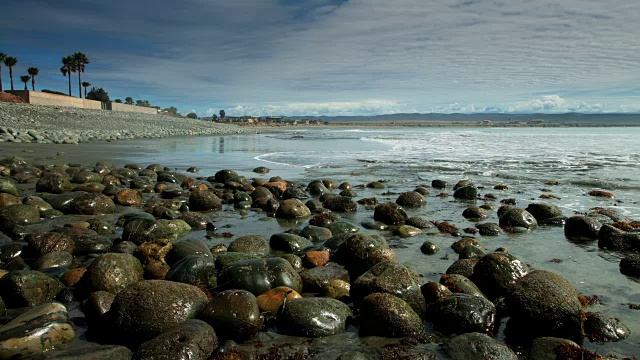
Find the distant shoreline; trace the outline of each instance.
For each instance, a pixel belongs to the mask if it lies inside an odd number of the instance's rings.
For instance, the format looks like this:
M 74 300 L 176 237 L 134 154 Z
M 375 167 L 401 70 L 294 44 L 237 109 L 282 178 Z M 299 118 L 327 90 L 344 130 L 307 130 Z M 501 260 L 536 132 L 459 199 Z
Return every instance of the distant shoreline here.
M 280 124 L 251 124 L 240 123 L 235 125 L 242 127 L 275 128 L 286 128 L 309 127 L 317 128 L 337 126 L 342 127 L 458 127 L 501 128 L 520 127 L 543 128 L 557 128 L 580 127 L 640 127 L 640 124 L 608 124 L 586 123 L 560 123 L 528 124 L 498 123 L 487 124 L 456 122 L 433 122 L 398 121 L 394 122 L 331 122 L 327 124 L 298 124 L 294 125 Z

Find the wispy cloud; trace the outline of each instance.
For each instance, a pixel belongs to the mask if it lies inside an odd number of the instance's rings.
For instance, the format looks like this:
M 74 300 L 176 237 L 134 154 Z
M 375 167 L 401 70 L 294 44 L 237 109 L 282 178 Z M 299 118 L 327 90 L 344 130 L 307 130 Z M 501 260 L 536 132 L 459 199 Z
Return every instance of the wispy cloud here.
M 247 104 L 235 106 L 225 110 L 230 116 L 240 116 L 250 114 L 258 114 L 275 116 L 280 115 L 290 116 L 293 115 L 301 115 L 320 116 L 330 114 L 338 116 L 388 114 L 406 112 L 416 112 L 417 110 L 410 110 L 403 104 L 391 101 L 383 100 L 370 100 L 361 102 L 337 102 L 315 103 L 296 103 L 273 105 L 274 104 L 264 105 Z M 209 114 L 218 113 L 217 109 L 209 108 L 206 113 Z
M 378 112 L 481 112 L 638 111 L 640 72 L 640 42 L 640 2 L 633 0 L 610 0 L 605 7 L 601 0 L 480 1 L 366 0 L 250 0 L 222 1 L 186 0 L 176 7 L 174 2 L 160 0 L 153 3 L 114 0 L 107 3 L 84 1 L 9 0 L 0 16 L 0 32 L 20 35 L 6 38 L 7 52 L 15 52 L 24 65 L 40 65 L 44 73 L 42 86 L 62 88 L 64 79 L 58 76 L 59 56 L 81 49 L 92 58 L 86 77 L 118 97 L 146 98 L 202 113 L 223 108 L 236 113 L 333 115 L 370 114 Z

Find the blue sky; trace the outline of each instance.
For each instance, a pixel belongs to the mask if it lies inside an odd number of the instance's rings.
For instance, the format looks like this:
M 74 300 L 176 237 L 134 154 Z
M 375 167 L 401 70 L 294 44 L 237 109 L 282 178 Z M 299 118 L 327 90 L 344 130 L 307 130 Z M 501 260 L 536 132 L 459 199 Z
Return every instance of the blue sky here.
M 30 66 L 40 67 L 37 87 L 67 92 L 67 81 L 59 72 L 61 57 L 81 50 L 91 60 L 82 79 L 107 90 L 112 99 L 130 96 L 164 107 L 176 105 L 182 113 L 193 111 L 203 116 L 225 109 L 228 115 L 364 115 L 411 112 L 511 112 L 640 112 L 640 0 L 498 0 L 270 0 L 98 1 L 4 0 L 0 14 L 0 51 L 19 58 L 13 75 L 20 89 L 19 77 Z M 3 84 L 8 87 L 8 70 L 3 66 Z M 72 91 L 77 95 L 77 78 Z

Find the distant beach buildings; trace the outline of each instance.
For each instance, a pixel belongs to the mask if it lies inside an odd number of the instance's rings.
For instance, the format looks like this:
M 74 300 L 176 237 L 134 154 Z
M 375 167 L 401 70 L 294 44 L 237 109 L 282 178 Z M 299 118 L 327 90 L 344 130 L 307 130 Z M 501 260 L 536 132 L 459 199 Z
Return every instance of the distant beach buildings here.
M 299 119 L 287 118 L 283 116 L 269 116 L 265 117 L 255 116 L 243 116 L 241 117 L 231 117 L 217 118 L 215 121 L 219 123 L 232 123 L 240 125 L 257 125 L 280 126 L 310 125 L 327 125 L 327 123 L 316 119 Z

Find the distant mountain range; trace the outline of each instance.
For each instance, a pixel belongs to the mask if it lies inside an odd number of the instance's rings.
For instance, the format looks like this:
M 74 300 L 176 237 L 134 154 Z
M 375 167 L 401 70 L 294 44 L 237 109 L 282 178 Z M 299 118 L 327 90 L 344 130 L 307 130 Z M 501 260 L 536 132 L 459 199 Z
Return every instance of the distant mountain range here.
M 395 122 L 399 123 L 408 122 L 414 123 L 419 122 L 449 123 L 453 122 L 467 123 L 476 123 L 488 120 L 494 123 L 525 122 L 533 121 L 554 124 L 588 124 L 611 125 L 640 125 L 640 114 L 614 114 L 616 113 L 602 114 L 566 113 L 562 114 L 509 114 L 499 113 L 463 114 L 455 113 L 451 114 L 431 113 L 422 114 L 418 113 L 401 113 L 399 114 L 389 114 L 369 116 L 292 116 L 287 118 L 294 119 L 316 119 L 336 123 L 384 123 Z

